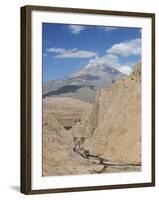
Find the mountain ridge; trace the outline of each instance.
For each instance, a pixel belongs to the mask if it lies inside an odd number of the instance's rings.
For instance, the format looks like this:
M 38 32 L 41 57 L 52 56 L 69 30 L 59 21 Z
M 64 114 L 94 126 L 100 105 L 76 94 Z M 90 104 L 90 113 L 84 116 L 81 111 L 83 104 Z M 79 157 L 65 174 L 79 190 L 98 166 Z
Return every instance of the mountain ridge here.
M 91 101 L 95 100 L 96 92 L 97 91 L 101 89 L 103 87 L 110 84 L 116 80 L 124 76 L 125 75 L 115 68 L 104 65 L 105 64 L 99 65 L 90 64 L 80 71 L 75 73 L 68 76 L 63 79 L 49 81 L 43 85 L 43 98 L 47 97 L 48 96 L 57 96 L 76 98 L 81 99 L 87 101 Z M 83 97 L 84 89 L 86 94 Z M 67 89 L 70 88 L 70 90 Z M 75 90 L 73 89 L 76 88 Z

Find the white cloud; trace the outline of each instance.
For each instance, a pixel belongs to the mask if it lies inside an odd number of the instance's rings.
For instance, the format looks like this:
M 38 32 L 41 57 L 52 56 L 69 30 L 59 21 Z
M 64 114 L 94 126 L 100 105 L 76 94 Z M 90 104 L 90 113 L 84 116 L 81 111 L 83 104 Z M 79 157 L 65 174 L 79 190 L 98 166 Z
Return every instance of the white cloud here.
M 90 58 L 88 62 L 87 66 L 96 65 L 106 65 L 110 67 L 113 67 L 117 69 L 123 73 L 127 75 L 131 74 L 132 70 L 133 72 L 133 67 L 134 67 L 136 63 L 124 62 L 126 63 L 122 64 L 124 58 L 122 58 L 122 63 L 121 62 L 121 57 L 126 57 L 130 55 L 140 55 L 141 53 L 141 40 L 139 39 L 134 39 L 127 42 L 118 43 L 113 45 L 111 48 L 106 51 L 105 55 L 101 56 L 100 56 L 95 52 L 93 51 L 81 50 L 77 48 L 69 49 L 59 48 L 55 48 L 55 47 L 47 49 L 46 52 L 49 52 L 54 54 L 54 58 L 60 58 L 58 59 L 67 58 Z
M 116 27 L 106 27 L 102 26 L 98 28 L 102 29 L 107 32 L 111 32 L 111 31 L 119 29 Z
M 107 55 L 101 56 L 102 57 L 96 56 L 96 57 L 89 60 L 89 62 L 88 67 L 92 65 L 107 65 L 107 66 L 115 68 L 121 72 L 126 75 L 130 75 L 131 74 L 133 70 L 133 65 L 134 67 L 135 63 L 129 63 L 121 64 L 119 60 L 119 57 L 115 55 L 109 54 L 105 54 Z
M 52 47 L 54 48 L 49 48 L 45 51 L 55 53 L 61 53 L 61 54 L 65 52 L 66 50 L 63 48 L 56 48 Z
M 72 34 L 78 34 L 82 31 L 88 28 L 88 27 L 80 25 L 70 25 L 68 26 L 70 31 L 71 31 Z M 96 28 L 101 29 L 107 32 L 108 32 L 118 29 L 117 27 L 108 27 L 110 26 L 106 27 L 104 26 L 100 26 Z
M 132 69 L 130 66 L 124 66 L 117 68 L 117 69 L 124 74 L 129 75 L 131 74 L 133 70 Z
M 97 56 L 97 53 L 92 51 L 82 50 L 75 48 L 71 49 L 57 48 L 50 48 L 46 50 L 48 52 L 57 54 L 53 57 L 56 58 L 91 58 Z
M 109 66 L 113 66 L 117 64 L 118 62 L 118 57 L 116 55 L 106 54 L 108 55 L 100 56 L 102 57 L 96 56 L 96 57 L 89 60 L 89 64 L 91 64 L 100 65 L 105 64 Z
M 125 57 L 132 55 L 140 55 L 141 53 L 141 39 L 134 39 L 132 40 L 131 40 L 127 42 L 118 43 L 114 45 L 109 49 L 108 48 L 107 53 L 112 54 L 113 54 Z
M 78 34 L 83 30 L 85 29 L 85 26 L 79 25 L 69 25 L 69 28 L 72 34 Z

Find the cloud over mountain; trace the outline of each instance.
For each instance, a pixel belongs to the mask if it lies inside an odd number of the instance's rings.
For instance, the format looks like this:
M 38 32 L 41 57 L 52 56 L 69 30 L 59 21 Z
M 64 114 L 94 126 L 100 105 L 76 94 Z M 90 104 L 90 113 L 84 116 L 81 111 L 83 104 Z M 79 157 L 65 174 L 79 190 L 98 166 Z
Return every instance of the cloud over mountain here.
M 123 42 L 115 44 L 109 49 L 106 52 L 110 54 L 113 54 L 125 57 L 132 55 L 140 55 L 141 53 L 141 39 L 136 38 L 138 39 L 133 39 L 127 42 Z
M 102 64 L 107 65 L 111 67 L 113 67 L 117 69 L 121 72 L 127 75 L 131 74 L 132 70 L 133 72 L 132 67 L 136 64 L 133 62 L 134 63 L 129 62 L 121 63 L 120 58 L 123 57 L 125 58 L 126 57 L 133 55 L 133 56 L 140 55 L 141 53 L 141 39 L 137 38 L 138 39 L 133 39 L 129 41 L 125 42 L 118 43 L 114 44 L 111 48 L 107 49 L 105 55 L 101 56 L 96 56 L 95 58 L 91 58 L 89 61 L 89 64 L 102 65 Z M 108 29 L 112 27 L 107 27 Z
M 129 75 L 131 74 L 133 70 L 132 69 L 132 68 L 128 66 L 124 66 L 117 69 L 124 74 Z
M 61 59 L 68 58 L 77 58 L 81 59 L 85 58 L 89 59 L 87 64 L 84 68 L 90 65 L 106 65 L 117 69 L 121 72 L 127 75 L 131 74 L 132 70 L 132 69 L 135 64 L 134 62 L 128 62 L 123 60 L 124 59 L 130 56 L 140 56 L 141 52 L 141 40 L 140 38 L 136 38 L 125 42 L 116 43 L 106 50 L 104 55 L 98 55 L 98 53 L 94 51 L 83 50 L 76 48 L 69 49 L 61 48 L 54 47 L 46 49 L 47 54 L 48 53 L 53 53 L 53 58 Z M 70 25 L 72 28 L 72 31 L 74 26 L 74 31 L 80 31 L 82 30 L 82 26 Z M 102 28 L 106 28 L 110 31 L 115 29 L 115 27 L 100 27 Z M 122 62 L 121 63 L 121 59 L 122 57 Z
M 102 57 L 96 56 L 96 57 L 89 60 L 89 62 L 88 66 L 93 64 L 94 65 L 106 65 L 117 69 L 121 72 L 127 75 L 131 74 L 132 70 L 132 68 L 134 65 L 134 63 L 129 63 L 121 64 L 119 60 L 119 57 L 115 55 L 111 54 L 107 54 L 103 56 L 100 56 Z
M 103 56 L 96 56 L 96 57 L 89 60 L 89 64 L 93 64 L 98 65 L 107 64 L 108 66 L 112 66 L 118 62 L 118 57 L 115 55 L 109 54 L 107 54 Z

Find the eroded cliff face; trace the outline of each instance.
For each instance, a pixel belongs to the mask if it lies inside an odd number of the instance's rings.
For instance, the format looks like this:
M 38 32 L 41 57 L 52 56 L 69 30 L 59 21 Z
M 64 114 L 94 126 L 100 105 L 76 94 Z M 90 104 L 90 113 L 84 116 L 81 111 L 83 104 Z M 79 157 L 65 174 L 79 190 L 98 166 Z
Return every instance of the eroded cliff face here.
M 90 119 L 90 124 L 92 124 L 94 131 L 91 133 L 92 137 L 86 139 L 82 146 L 84 148 L 88 150 L 92 154 L 97 155 L 101 157 L 109 160 L 127 163 L 141 163 L 141 64 L 138 64 L 134 73 L 127 77 L 120 79 L 110 86 L 103 89 L 97 94 L 95 106 L 93 110 L 93 115 L 94 119 L 94 123 L 91 122 L 92 120 Z
M 83 174 L 131 171 L 137 171 L 141 169 L 141 64 L 138 64 L 135 71 L 129 76 L 118 80 L 109 86 L 102 89 L 97 94 L 95 103 L 94 105 L 80 100 L 69 98 L 45 98 L 43 106 L 43 176 L 60 175 Z

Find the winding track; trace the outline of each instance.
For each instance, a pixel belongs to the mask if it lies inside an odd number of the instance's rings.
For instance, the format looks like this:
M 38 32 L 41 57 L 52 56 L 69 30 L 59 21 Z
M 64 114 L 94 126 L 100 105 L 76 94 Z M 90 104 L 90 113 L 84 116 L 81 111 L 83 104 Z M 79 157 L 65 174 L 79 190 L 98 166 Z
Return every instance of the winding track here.
M 126 170 L 138 171 L 141 170 L 141 163 L 135 164 L 131 163 L 129 164 L 116 162 L 105 159 L 100 157 L 96 155 L 90 154 L 88 150 L 85 150 L 85 149 L 81 147 L 81 145 L 85 140 L 85 138 L 74 137 L 74 146 L 73 151 L 77 153 L 82 157 L 85 159 L 87 159 L 91 162 L 96 164 L 103 165 L 103 168 L 100 173 L 102 173 L 107 167 L 112 168 L 123 170 L 123 171 Z

